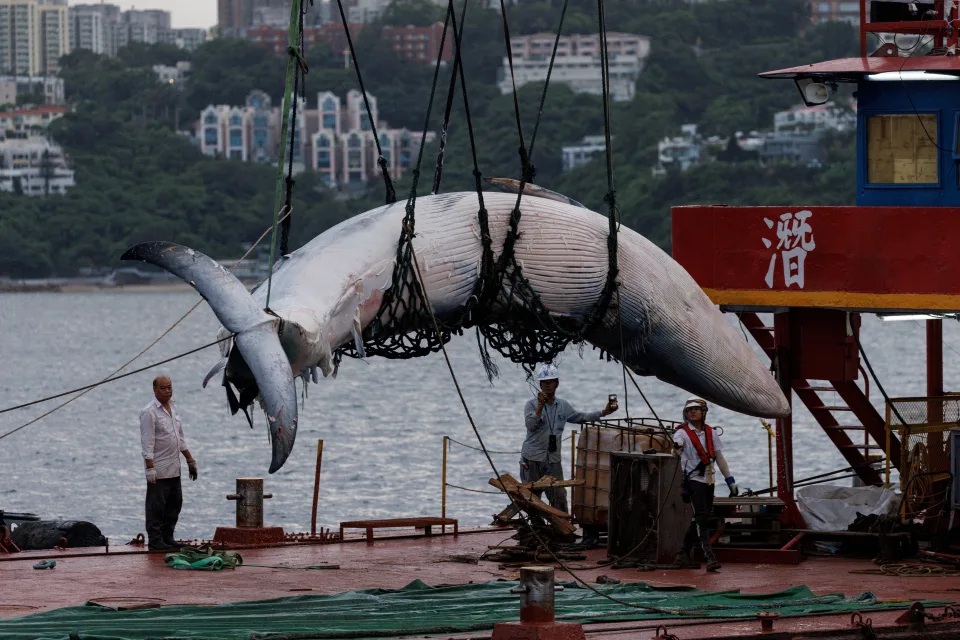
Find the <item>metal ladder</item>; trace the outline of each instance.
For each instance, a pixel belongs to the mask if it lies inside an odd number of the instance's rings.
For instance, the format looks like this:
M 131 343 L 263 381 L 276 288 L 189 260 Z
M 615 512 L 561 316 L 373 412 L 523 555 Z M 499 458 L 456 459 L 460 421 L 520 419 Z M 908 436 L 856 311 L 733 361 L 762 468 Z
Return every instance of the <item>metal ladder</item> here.
M 854 381 L 810 381 L 803 379 L 791 379 L 791 389 L 807 408 L 825 433 L 851 467 L 866 484 L 882 484 L 880 472 L 871 465 L 870 451 L 885 451 L 886 428 L 885 421 L 870 402 L 866 393 Z M 757 314 L 750 312 L 739 312 L 738 316 L 743 325 L 747 329 L 771 360 L 775 357 L 774 327 L 765 326 Z M 891 435 L 891 464 L 898 469 L 900 462 L 900 441 L 895 435 Z M 823 393 L 835 393 L 839 398 L 839 403 L 827 404 L 822 397 Z M 858 443 L 851 440 L 851 434 L 863 432 L 863 442 Z M 844 414 L 844 421 L 838 420 L 837 414 Z

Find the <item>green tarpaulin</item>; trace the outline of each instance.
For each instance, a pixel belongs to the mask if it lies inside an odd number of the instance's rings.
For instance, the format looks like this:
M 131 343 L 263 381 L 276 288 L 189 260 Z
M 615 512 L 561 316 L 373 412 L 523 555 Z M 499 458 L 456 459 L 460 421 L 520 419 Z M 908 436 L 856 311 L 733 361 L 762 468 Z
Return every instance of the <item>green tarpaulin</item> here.
M 331 595 L 309 595 L 213 606 L 170 606 L 153 609 L 120 611 L 96 605 L 72 607 L 0 621 L 0 638 L 7 640 L 138 640 L 168 638 L 208 640 L 214 639 L 363 638 L 434 633 L 449 634 L 491 628 L 494 623 L 519 620 L 519 596 L 508 591 L 518 583 L 503 581 L 464 585 L 431 587 L 417 580 L 399 590 L 374 589 Z M 804 585 L 769 594 L 743 594 L 738 591 L 709 592 L 691 588 L 657 588 L 641 583 L 593 586 L 600 594 L 575 583 L 565 583 L 565 589 L 556 594 L 557 621 L 604 622 L 685 617 L 753 617 L 757 611 L 775 611 L 784 616 L 817 613 L 863 612 L 904 605 L 880 602 L 869 592 L 850 598 L 839 594 L 816 596 Z M 631 604 L 658 608 L 658 612 L 628 607 L 603 595 Z

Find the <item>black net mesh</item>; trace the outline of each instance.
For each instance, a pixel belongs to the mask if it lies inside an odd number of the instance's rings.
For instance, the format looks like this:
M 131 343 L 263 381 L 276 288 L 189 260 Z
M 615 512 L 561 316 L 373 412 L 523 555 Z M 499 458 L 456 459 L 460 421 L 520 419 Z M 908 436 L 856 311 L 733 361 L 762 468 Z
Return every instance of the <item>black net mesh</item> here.
M 491 380 L 498 372 L 487 351 L 490 347 L 512 362 L 527 366 L 552 361 L 572 343 L 581 343 L 586 332 L 602 319 L 608 308 L 616 288 L 617 263 L 615 226 L 608 247 L 610 263 L 606 285 L 588 316 L 580 321 L 554 318 L 545 307 L 539 295 L 524 276 L 515 256 L 515 245 L 519 238 L 520 202 L 519 197 L 511 218 L 503 253 L 494 262 L 487 210 L 481 206 L 479 217 L 483 247 L 481 273 L 469 304 L 453 313 L 435 317 L 417 275 L 412 244 L 414 219 L 413 207 L 408 207 L 398 248 L 391 287 L 385 292 L 382 304 L 375 318 L 364 332 L 362 353 L 353 343 L 342 347 L 335 354 L 335 363 L 339 364 L 343 356 L 355 357 L 375 355 L 393 359 L 414 358 L 438 351 L 455 335 L 461 335 L 464 329 L 476 326 L 484 366 Z

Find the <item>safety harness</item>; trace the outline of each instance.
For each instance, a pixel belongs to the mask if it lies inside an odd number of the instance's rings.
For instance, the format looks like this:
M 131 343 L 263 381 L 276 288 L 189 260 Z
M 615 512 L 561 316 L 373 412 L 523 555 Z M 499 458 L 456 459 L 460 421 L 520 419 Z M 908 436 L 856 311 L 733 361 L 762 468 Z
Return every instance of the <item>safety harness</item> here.
M 689 472 L 684 474 L 684 482 L 685 484 L 694 473 L 703 476 L 707 466 L 713 462 L 716 458 L 713 441 L 713 429 L 705 423 L 703 428 L 706 435 L 706 450 L 696 433 L 685 423 L 680 428 L 685 431 L 700 459 L 700 464 Z
M 716 459 L 713 442 L 713 433 L 712 428 L 708 425 L 704 423 L 704 431 L 706 434 L 706 451 L 695 432 L 686 423 L 681 427 L 685 432 L 696 450 L 703 465 L 707 465 Z

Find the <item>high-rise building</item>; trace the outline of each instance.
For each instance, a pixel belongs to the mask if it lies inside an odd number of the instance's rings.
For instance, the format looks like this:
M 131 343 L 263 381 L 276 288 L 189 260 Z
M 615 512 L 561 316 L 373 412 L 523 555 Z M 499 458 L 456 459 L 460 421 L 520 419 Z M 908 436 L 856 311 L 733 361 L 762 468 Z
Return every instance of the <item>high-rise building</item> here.
M 98 54 L 112 56 L 116 54 L 118 48 L 116 43 L 117 29 L 116 25 L 119 24 L 121 12 L 118 6 L 110 4 L 84 4 L 70 7 L 69 12 L 71 31 L 71 43 L 73 49 L 84 49 Z
M 254 8 L 254 0 L 218 0 L 218 29 L 221 35 L 230 36 L 234 36 L 244 29 L 253 26 Z
M 37 76 L 57 73 L 59 69 L 59 58 L 70 51 L 70 41 L 67 17 L 67 0 L 0 0 L 0 74 Z
M 118 49 L 132 42 L 149 44 L 166 43 L 172 41 L 171 16 L 170 11 L 156 10 L 129 10 L 122 13 L 117 29 L 117 45 Z
M 37 0 L 0 0 L 0 74 L 17 75 L 37 75 L 40 63 L 40 41 L 36 36 L 38 19 Z
M 246 29 L 263 26 L 274 27 L 290 24 L 290 0 L 218 0 L 218 31 L 221 36 L 242 37 Z M 329 2 L 308 3 L 304 0 L 305 8 L 305 25 L 317 25 L 323 22 L 323 11 L 329 11 Z M 343 3 L 348 6 L 358 0 L 347 0 Z
M 59 58 L 71 51 L 70 32 L 68 13 L 67 0 L 41 0 L 38 6 L 39 12 L 39 23 L 41 54 L 39 73 L 44 76 L 54 76 L 60 71 Z

